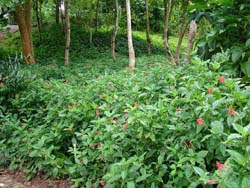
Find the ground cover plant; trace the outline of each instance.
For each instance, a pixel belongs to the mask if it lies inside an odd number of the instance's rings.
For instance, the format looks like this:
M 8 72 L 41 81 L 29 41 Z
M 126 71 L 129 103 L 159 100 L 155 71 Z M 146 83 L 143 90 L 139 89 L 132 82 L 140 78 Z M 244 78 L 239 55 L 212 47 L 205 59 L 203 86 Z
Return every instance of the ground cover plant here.
M 227 0 L 219 2 L 215 1 L 184 1 L 160 0 L 120 1 L 100 0 L 88 1 L 48 0 L 44 1 L 36 0 L 10 1 L 0 0 L 0 168 L 24 172 L 27 180 L 38 179 L 45 185 L 49 182 L 61 182 L 76 188 L 203 188 L 250 188 L 250 118 L 249 54 L 248 19 L 248 4 L 244 2 Z M 20 32 L 6 34 L 4 26 L 8 23 L 18 23 Z M 232 10 L 238 12 L 236 18 L 231 17 Z M 242 32 L 244 35 L 239 43 L 238 39 Z M 231 44 L 228 36 L 234 36 Z M 32 18 L 30 10 L 35 10 Z M 220 19 L 214 20 L 217 15 Z
M 191 65 L 176 68 L 165 62 L 164 56 L 142 57 L 138 59 L 139 64 L 133 76 L 126 67 L 122 68 L 126 61 L 122 55 L 117 62 L 107 58 L 105 63 L 102 59 L 76 63 L 70 67 L 58 66 L 54 64 L 41 65 L 36 65 L 22 71 L 25 88 L 15 89 L 15 95 L 8 99 L 1 97 L 1 155 L 1 165 L 8 165 L 14 169 L 23 169 L 32 177 L 40 174 L 45 177 L 67 177 L 74 182 L 74 187 L 90 187 L 94 184 L 98 187 L 210 187 L 217 185 L 229 187 L 234 183 L 234 187 L 247 187 L 249 174 L 249 113 L 250 109 L 249 98 L 249 87 L 244 87 L 240 80 L 209 69 L 209 62 L 203 62 L 197 58 Z M 13 87 L 5 85 L 0 88 L 2 93 Z M 31 72 L 37 72 L 35 79 L 30 76 Z M 95 67 L 94 62 L 104 66 Z M 107 74 L 100 75 L 100 71 Z

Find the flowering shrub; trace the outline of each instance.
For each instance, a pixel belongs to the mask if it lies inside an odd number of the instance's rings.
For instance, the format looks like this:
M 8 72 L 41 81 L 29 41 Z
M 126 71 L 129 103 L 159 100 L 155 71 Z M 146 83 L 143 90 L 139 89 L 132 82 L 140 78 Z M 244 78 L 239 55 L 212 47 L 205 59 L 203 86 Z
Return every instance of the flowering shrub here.
M 148 187 L 166 187 L 170 188 L 187 187 L 249 187 L 250 167 L 249 155 L 250 117 L 250 88 L 241 84 L 239 79 L 232 79 L 226 75 L 210 71 L 203 62 L 195 61 L 195 65 L 176 68 L 162 64 L 155 64 L 149 70 L 144 63 L 133 76 L 125 69 L 111 75 L 101 76 L 95 79 L 84 80 L 83 76 L 79 75 L 76 81 L 69 78 L 67 83 L 63 80 L 52 80 L 47 81 L 40 79 L 31 82 L 27 89 L 11 100 L 11 104 L 8 108 L 2 109 L 0 124 L 0 153 L 11 168 L 24 168 L 32 176 L 39 174 L 45 177 L 49 176 L 62 178 L 68 176 L 70 180 L 74 181 L 74 187 L 115 187 L 141 188 Z

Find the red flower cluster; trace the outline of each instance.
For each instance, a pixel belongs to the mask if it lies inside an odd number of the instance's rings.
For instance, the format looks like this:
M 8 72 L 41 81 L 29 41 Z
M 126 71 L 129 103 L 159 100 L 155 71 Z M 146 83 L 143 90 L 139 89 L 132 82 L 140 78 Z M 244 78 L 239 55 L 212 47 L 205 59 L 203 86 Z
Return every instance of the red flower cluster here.
M 208 88 L 208 93 L 211 94 L 213 93 L 213 89 L 212 88 Z
M 128 129 L 128 125 L 124 125 L 123 124 L 122 129 L 127 130 Z
M 202 126 L 204 122 L 202 118 L 198 118 L 197 120 L 197 124 L 201 126 Z
M 96 109 L 96 117 L 99 117 L 100 113 L 99 112 L 99 106 L 97 106 Z
M 222 83 L 226 82 L 225 81 L 225 77 L 224 76 L 220 76 L 222 77 L 219 77 L 219 81 Z
M 210 185 L 218 183 L 217 182 L 217 180 L 208 180 L 207 183 L 208 184 Z
M 224 164 L 219 162 L 220 161 L 216 161 L 216 165 L 219 172 L 221 172 L 223 170 Z
M 102 178 L 102 180 L 100 180 L 100 184 L 103 188 L 105 186 L 105 182 Z
M 182 109 L 181 108 L 177 108 L 176 111 L 176 113 L 181 113 L 182 111 Z
M 193 145 L 192 140 L 190 141 L 184 141 L 184 145 L 187 147 L 192 147 Z
M 100 148 L 102 146 L 99 144 L 91 144 L 90 147 L 91 149 Z
M 231 108 L 229 108 L 228 111 L 228 115 L 231 116 L 235 114 L 235 111 Z

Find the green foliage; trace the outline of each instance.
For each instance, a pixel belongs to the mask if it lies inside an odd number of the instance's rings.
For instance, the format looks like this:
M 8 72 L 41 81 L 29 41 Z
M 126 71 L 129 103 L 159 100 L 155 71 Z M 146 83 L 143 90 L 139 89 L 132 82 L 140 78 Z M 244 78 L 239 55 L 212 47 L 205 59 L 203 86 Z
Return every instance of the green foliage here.
M 245 76 L 249 78 L 250 55 L 250 51 L 249 40 L 250 36 L 248 31 L 250 27 L 249 16 L 249 1 L 234 1 L 228 0 L 222 2 L 219 6 L 215 4 L 209 7 L 207 3 L 200 1 L 190 7 L 197 12 L 198 20 L 202 17 L 206 17 L 206 18 L 210 23 L 212 27 L 209 31 L 200 38 L 197 44 L 199 49 L 198 53 L 204 58 L 209 58 L 213 55 L 224 50 L 225 51 L 229 49 L 230 62 L 225 62 L 231 64 L 231 69 L 237 69 L 241 71 Z M 204 5 L 203 9 L 200 5 Z M 230 65 L 225 65 L 228 67 Z
M 121 69 L 128 62 L 122 58 L 112 65 L 117 68 L 110 70 L 112 59 L 105 61 L 106 66 L 98 68 L 95 64 L 102 64 L 103 59 L 90 61 L 89 64 L 77 63 L 69 67 L 57 67 L 53 64 L 48 66 L 56 73 L 65 72 L 64 78 L 47 76 L 42 64 L 29 68 L 34 73 L 45 72 L 27 84 L 27 88 L 10 100 L 9 108 L 4 110 L 1 121 L 0 152 L 6 163 L 13 169 L 25 167 L 31 178 L 39 171 L 43 176 L 62 177 L 67 174 L 71 180 L 75 182 L 74 187 L 91 187 L 93 183 L 100 186 L 104 179 L 107 187 L 191 187 L 208 186 L 207 182 L 212 178 L 216 178 L 217 182 L 225 187 L 231 181 L 230 177 L 241 177 L 242 184 L 246 184 L 248 175 L 248 162 L 244 162 L 248 155 L 248 128 L 250 107 L 248 102 L 249 96 L 249 88 L 242 89 L 239 80 L 229 78 L 225 74 L 225 82 L 221 83 L 217 80 L 221 75 L 206 68 L 206 63 L 196 60 L 189 66 L 176 68 L 164 63 L 165 58 L 160 56 L 142 57 L 137 59 L 138 67 L 135 74 L 131 75 L 127 69 Z M 215 167 L 216 159 L 224 163 L 231 168 L 230 173 L 218 172 Z M 202 125 L 198 125 L 196 121 L 200 116 L 204 121 Z M 235 111 L 232 115 L 227 114 L 230 107 Z M 213 93 L 207 93 L 208 88 L 213 88 Z M 244 156 L 238 159 L 238 153 Z M 100 71 L 108 73 L 100 75 Z M 83 70 L 91 70 L 82 72 L 81 65 Z M 52 75 L 52 71 L 46 73 Z

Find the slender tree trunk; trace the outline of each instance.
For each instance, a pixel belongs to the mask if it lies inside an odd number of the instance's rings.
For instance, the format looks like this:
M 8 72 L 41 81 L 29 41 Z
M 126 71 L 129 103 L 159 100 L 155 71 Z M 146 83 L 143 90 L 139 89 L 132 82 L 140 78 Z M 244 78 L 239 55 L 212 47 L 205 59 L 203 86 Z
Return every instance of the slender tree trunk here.
M 185 61 L 183 61 L 189 63 L 191 59 L 190 56 L 190 52 L 192 51 L 193 47 L 193 41 L 194 41 L 197 30 L 197 25 L 195 21 L 196 20 L 192 20 L 190 26 L 188 41 L 188 43 L 186 51 L 186 54 Z
M 39 42 L 41 42 L 42 39 L 41 34 L 41 26 L 42 28 L 41 24 L 41 20 L 39 12 L 39 0 L 35 0 L 35 9 L 37 24 L 39 38 Z
M 61 0 L 56 0 L 55 5 L 56 3 L 55 12 L 55 19 L 57 20 L 55 20 L 57 25 L 58 23 L 59 25 L 60 19 L 60 10 Z
M 90 27 L 90 31 L 89 40 L 90 44 L 93 44 L 93 31 L 92 27 Z
M 100 3 L 99 2 L 101 1 L 97 0 L 96 7 L 95 21 L 95 32 L 99 31 L 98 30 L 98 26 L 99 22 L 98 18 L 99 10 L 99 5 Z
M 189 0 L 187 0 L 183 2 L 183 13 L 181 23 L 179 34 L 178 44 L 176 50 L 176 65 L 179 65 L 180 63 L 181 46 L 186 30 L 188 26 L 187 18 L 188 20 L 186 13 L 187 15 L 187 10 L 189 2 Z
M 168 7 L 165 7 L 166 12 L 165 15 L 165 22 L 164 37 L 164 47 L 166 51 L 168 58 L 170 61 L 171 62 L 175 65 L 175 60 L 173 55 L 169 47 L 168 39 L 169 35 L 168 37 L 169 27 L 169 23 L 172 10 L 173 5 L 173 1 L 175 0 L 169 0 L 168 5 L 165 5 Z
M 22 41 L 22 49 L 24 61 L 28 64 L 33 64 L 35 63 L 34 58 L 33 46 L 32 35 L 32 31 L 31 18 L 29 18 L 29 16 L 31 17 L 31 5 L 30 0 L 26 0 L 24 9 L 19 3 L 16 7 L 16 11 L 15 9 L 17 23 L 19 27 L 21 39 Z M 30 10 L 27 9 L 30 8 Z
M 118 31 L 119 17 L 119 11 L 120 9 L 118 0 L 115 0 L 115 4 L 116 6 L 115 11 L 116 9 L 115 20 L 114 27 L 111 40 L 111 50 L 113 59 L 116 59 L 116 55 L 115 51 L 116 47 L 116 36 Z
M 126 0 L 126 4 L 127 20 L 127 35 L 128 41 L 129 57 L 129 67 L 133 72 L 135 68 L 135 54 L 133 45 L 132 34 L 131 18 L 130 1 L 131 0 Z
M 32 18 L 31 11 L 32 7 L 31 4 L 31 0 L 26 0 L 25 5 L 25 19 L 26 25 L 28 32 L 29 36 L 29 40 L 31 49 L 32 57 L 34 58 L 33 42 L 32 35 Z
M 66 33 L 66 29 L 65 26 L 66 28 L 65 23 L 65 14 L 64 16 L 65 12 L 63 12 L 62 8 L 60 12 L 61 12 L 61 21 L 62 29 L 62 33 L 65 34 Z
M 146 23 L 147 21 L 146 31 L 147 45 L 147 49 L 148 55 L 151 55 L 151 45 L 150 30 L 150 24 L 149 13 L 148 0 L 145 0 L 146 12 L 146 21 L 147 19 Z
M 69 57 L 70 41 L 70 25 L 69 10 L 69 0 L 65 0 L 65 22 L 66 30 L 65 37 L 66 41 L 65 48 L 65 65 L 68 65 L 69 63 Z

